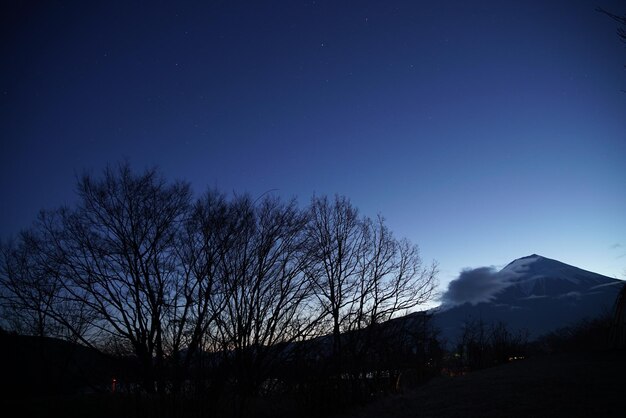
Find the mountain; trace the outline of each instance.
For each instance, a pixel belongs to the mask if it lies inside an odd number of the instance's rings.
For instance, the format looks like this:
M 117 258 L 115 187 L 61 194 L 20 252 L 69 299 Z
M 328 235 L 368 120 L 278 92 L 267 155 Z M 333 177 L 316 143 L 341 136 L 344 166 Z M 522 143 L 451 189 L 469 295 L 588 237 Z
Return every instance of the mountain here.
M 486 324 L 502 321 L 512 330 L 527 329 L 531 340 L 551 331 L 574 324 L 586 318 L 594 318 L 606 313 L 612 313 L 616 297 L 624 282 L 534 254 L 529 256 L 516 259 L 501 270 L 492 275 L 490 286 L 497 290 L 479 303 L 445 303 L 435 310 L 434 319 L 435 325 L 440 328 L 443 337 L 452 343 L 456 341 L 465 322 L 473 320 L 481 320 Z M 474 279 L 470 277 L 465 281 Z

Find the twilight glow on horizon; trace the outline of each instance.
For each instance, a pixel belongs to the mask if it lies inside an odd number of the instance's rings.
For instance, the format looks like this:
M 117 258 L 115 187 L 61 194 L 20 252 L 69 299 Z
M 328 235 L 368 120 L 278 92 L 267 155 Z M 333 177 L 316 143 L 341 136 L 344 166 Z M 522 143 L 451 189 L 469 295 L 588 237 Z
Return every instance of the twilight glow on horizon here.
M 598 6 L 622 16 L 626 11 L 622 1 L 532 1 L 507 4 L 497 1 L 464 2 L 366 1 L 317 1 L 158 2 L 142 5 L 131 2 L 7 2 L 1 6 L 0 117 L 0 239 L 4 240 L 30 225 L 41 208 L 51 209 L 74 201 L 75 177 L 86 169 L 98 174 L 106 165 L 128 160 L 136 171 L 157 165 L 168 179 L 188 179 L 198 194 L 210 187 L 258 196 L 268 191 L 307 204 L 313 194 L 345 194 L 365 216 L 383 215 L 394 233 L 419 245 L 425 261 L 438 260 L 442 288 L 465 267 L 498 266 L 534 253 L 611 277 L 626 279 L 626 45 L 616 36 L 617 23 L 595 10 Z

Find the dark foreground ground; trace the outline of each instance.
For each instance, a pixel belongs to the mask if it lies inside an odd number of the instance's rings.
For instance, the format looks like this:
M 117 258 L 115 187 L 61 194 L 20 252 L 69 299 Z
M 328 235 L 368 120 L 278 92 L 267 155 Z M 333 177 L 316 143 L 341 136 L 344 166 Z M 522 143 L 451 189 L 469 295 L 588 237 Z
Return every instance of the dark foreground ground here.
M 416 389 L 385 397 L 361 407 L 354 407 L 335 418 L 363 418 L 386 417 L 402 418 L 419 417 L 626 417 L 626 351 L 546 355 L 527 359 L 457 377 L 438 377 Z M 137 402 L 130 398 L 107 395 L 73 396 L 28 399 L 9 397 L 0 400 L 0 412 L 13 411 L 11 416 L 34 417 L 114 417 L 118 418 L 179 417 L 207 417 L 230 416 L 219 412 L 206 400 L 178 407 L 173 415 L 165 406 L 145 398 Z M 255 405 L 250 415 L 265 417 L 304 417 L 328 415 L 298 409 L 297 405 L 288 406 L 286 400 L 276 399 L 269 405 Z
M 549 355 L 523 360 L 457 377 L 439 377 L 414 390 L 380 400 L 361 408 L 357 408 L 342 416 L 347 418 L 392 417 L 398 418 L 421 417 L 626 417 L 626 352 L 576 353 Z

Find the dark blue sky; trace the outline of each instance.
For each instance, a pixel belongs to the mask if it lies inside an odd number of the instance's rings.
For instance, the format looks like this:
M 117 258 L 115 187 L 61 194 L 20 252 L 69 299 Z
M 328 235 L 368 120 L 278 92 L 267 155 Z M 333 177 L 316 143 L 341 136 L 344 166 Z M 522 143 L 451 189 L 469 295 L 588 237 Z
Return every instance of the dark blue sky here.
M 127 159 L 138 169 L 158 164 L 169 178 L 189 179 L 199 193 L 209 186 L 257 195 L 271 189 L 306 204 L 312 194 L 345 194 L 367 215 L 383 214 L 396 233 L 420 244 L 424 258 L 439 260 L 444 285 L 464 267 L 506 263 L 517 257 L 537 253 L 610 276 L 624 277 L 626 262 L 626 97 L 626 47 L 616 36 L 617 23 L 593 10 L 599 5 L 620 15 L 626 12 L 621 1 L 506 2 L 328 1 L 170 2 L 36 2 L 10 1 L 1 7 L 0 112 L 0 237 L 5 238 L 30 224 L 40 208 L 53 208 L 73 200 L 75 174 L 87 169 L 99 172 L 105 165 Z

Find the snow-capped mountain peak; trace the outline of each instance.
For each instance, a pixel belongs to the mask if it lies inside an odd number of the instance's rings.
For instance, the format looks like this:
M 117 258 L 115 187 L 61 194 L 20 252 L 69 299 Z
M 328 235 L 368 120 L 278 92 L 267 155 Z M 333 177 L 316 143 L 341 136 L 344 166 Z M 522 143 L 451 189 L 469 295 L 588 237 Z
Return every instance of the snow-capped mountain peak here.
M 486 322 L 503 321 L 515 329 L 529 329 L 531 336 L 535 337 L 560 327 L 570 325 L 584 318 L 589 318 L 611 311 L 616 297 L 624 282 L 582 269 L 536 254 L 513 260 L 498 272 L 485 267 L 463 271 L 459 278 L 450 283 L 442 298 L 444 302 L 443 308 L 435 316 L 435 322 L 441 327 L 443 334 L 452 341 L 464 322 L 473 318 L 479 318 Z
M 519 258 L 513 261 L 504 267 L 501 271 L 501 273 L 507 273 L 515 275 L 523 274 L 527 272 L 530 265 L 537 262 L 540 262 L 547 259 L 536 254 L 532 254 L 532 255 L 524 257 Z
M 527 296 L 533 295 L 550 296 L 554 297 L 574 292 L 586 291 L 593 287 L 616 281 L 605 276 L 591 272 L 548 258 L 535 254 L 517 259 L 507 265 L 499 272 L 516 286 L 508 291 L 518 290 Z

